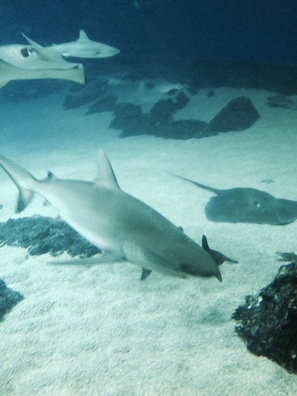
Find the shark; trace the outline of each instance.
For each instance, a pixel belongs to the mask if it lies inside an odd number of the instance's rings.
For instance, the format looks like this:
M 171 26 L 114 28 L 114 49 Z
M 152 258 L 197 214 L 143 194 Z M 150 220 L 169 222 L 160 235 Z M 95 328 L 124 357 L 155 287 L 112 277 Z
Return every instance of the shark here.
M 15 44 L 0 46 L 0 88 L 4 86 L 9 82 L 15 80 L 48 79 L 61 79 L 73 81 L 77 83 L 84 84 L 85 82 L 85 75 L 83 65 L 78 63 L 72 63 L 68 62 L 55 50 L 51 48 L 45 48 L 24 35 L 28 42 L 29 40 L 29 45 Z
M 63 179 L 58 178 L 49 171 L 46 179 L 37 179 L 28 171 L 0 153 L 0 166 L 14 182 L 19 191 L 16 212 L 21 212 L 26 208 L 35 193 L 40 194 L 45 200 L 56 208 L 63 219 L 84 238 L 103 251 L 100 261 L 126 261 L 139 266 L 143 269 L 141 279 L 144 279 L 153 271 L 185 278 L 189 276 L 200 277 L 209 277 L 213 276 L 222 281 L 219 265 L 229 258 L 218 252 L 210 249 L 205 238 L 203 248 L 185 234 L 181 228 L 176 226 L 154 209 L 143 202 L 123 191 L 120 187 L 108 158 L 103 151 L 98 150 L 98 173 L 96 178 L 93 182 L 87 181 Z
M 114 56 L 120 53 L 120 50 L 106 44 L 101 43 L 90 40 L 87 35 L 83 30 L 79 30 L 79 38 L 75 41 L 58 44 L 54 44 L 48 48 L 52 48 L 59 52 L 62 56 L 66 57 L 85 58 L 105 58 Z

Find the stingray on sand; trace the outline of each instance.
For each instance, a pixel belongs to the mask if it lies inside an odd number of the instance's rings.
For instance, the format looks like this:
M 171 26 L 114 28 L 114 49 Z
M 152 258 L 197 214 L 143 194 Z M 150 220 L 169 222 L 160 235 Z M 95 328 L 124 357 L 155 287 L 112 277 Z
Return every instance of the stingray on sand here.
M 235 188 L 224 190 L 217 189 L 177 175 L 174 175 L 203 189 L 213 192 L 216 196 L 211 197 L 205 207 L 205 212 L 208 219 L 217 222 L 239 223 L 237 222 L 261 224 L 284 225 L 293 222 L 297 217 L 297 201 L 276 198 L 268 193 L 263 191 L 251 188 Z

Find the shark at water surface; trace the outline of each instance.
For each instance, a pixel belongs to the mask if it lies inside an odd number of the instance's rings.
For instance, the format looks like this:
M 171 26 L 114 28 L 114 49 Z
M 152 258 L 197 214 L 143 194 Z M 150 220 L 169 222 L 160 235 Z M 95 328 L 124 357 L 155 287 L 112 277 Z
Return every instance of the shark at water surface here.
M 203 277 L 214 276 L 221 281 L 219 266 L 224 260 L 231 261 L 220 253 L 209 248 L 205 239 L 203 243 L 204 249 L 183 233 L 181 229 L 177 227 L 155 210 L 139 200 L 121 190 L 109 161 L 104 152 L 100 150 L 98 156 L 98 175 L 94 182 L 57 179 L 50 171 L 47 178 L 43 180 L 37 180 L 26 170 L 0 153 L 0 165 L 17 186 L 19 193 L 17 212 L 21 212 L 29 203 L 34 193 L 38 193 L 57 209 L 64 220 L 74 229 L 93 244 L 115 260 L 126 260 L 143 268 L 142 280 L 152 271 L 156 271 L 181 277 L 194 276 L 199 276 Z
M 54 44 L 48 48 L 53 48 L 65 57 L 88 58 L 105 58 L 113 56 L 121 52 L 119 50 L 106 44 L 101 43 L 90 40 L 84 31 L 80 29 L 78 40 L 72 42 L 68 42 L 59 44 Z

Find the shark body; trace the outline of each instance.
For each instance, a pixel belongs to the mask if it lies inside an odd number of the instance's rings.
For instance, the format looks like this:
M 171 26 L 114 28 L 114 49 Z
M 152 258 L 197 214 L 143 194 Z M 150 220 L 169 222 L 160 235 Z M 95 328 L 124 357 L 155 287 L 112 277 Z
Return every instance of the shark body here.
M 29 45 L 16 44 L 1 46 L 0 49 L 0 87 L 2 87 L 12 80 L 45 79 L 49 78 L 54 79 L 64 79 L 76 82 L 81 84 L 85 84 L 85 76 L 82 64 L 68 62 L 55 50 L 51 48 L 45 48 L 24 35 L 28 42 L 29 40 Z
M 59 44 L 55 44 L 48 48 L 53 48 L 65 57 L 88 58 L 104 58 L 111 57 L 121 52 L 117 49 L 108 45 L 90 40 L 84 31 L 80 29 L 78 40 L 72 42 L 68 42 Z
M 17 212 L 21 212 L 29 203 L 34 193 L 38 193 L 57 209 L 62 217 L 69 225 L 90 242 L 117 260 L 126 260 L 143 268 L 142 280 L 152 271 L 156 271 L 181 277 L 194 276 L 208 277 L 215 276 L 218 280 L 222 280 L 218 265 L 229 259 L 221 254 L 216 263 L 216 258 L 219 253 L 211 250 L 206 243 L 206 250 L 184 234 L 182 230 L 176 226 L 148 205 L 121 190 L 108 159 L 103 151 L 99 150 L 98 159 L 98 175 L 94 182 L 75 180 L 66 180 L 58 179 L 50 172 L 45 180 L 37 180 L 26 170 L 1 154 L 0 155 L 0 165 L 17 186 L 19 193 Z

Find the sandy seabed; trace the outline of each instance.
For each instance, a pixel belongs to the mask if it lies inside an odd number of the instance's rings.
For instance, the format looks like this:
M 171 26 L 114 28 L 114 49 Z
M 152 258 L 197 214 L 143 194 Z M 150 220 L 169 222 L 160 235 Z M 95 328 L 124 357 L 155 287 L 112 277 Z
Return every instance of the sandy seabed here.
M 246 295 L 256 293 L 273 279 L 280 265 L 275 251 L 296 251 L 296 236 L 297 222 L 284 226 L 245 224 L 213 223 L 206 218 L 203 208 L 212 194 L 170 176 L 167 170 L 218 188 L 251 187 L 266 191 L 278 197 L 297 200 L 296 183 L 297 111 L 267 107 L 266 99 L 272 92 L 242 89 L 217 88 L 213 97 L 207 98 L 207 90 L 200 90 L 186 107 L 176 114 L 176 118 L 195 118 L 209 122 L 229 100 L 242 95 L 250 98 L 262 117 L 249 129 L 241 132 L 230 132 L 203 139 L 166 140 L 150 136 L 141 136 L 118 139 L 120 131 L 107 129 L 113 115 L 108 112 L 85 116 L 86 107 L 66 111 L 62 109 L 64 93 L 17 103 L 2 103 L 0 108 L 1 126 L 1 152 L 24 166 L 40 179 L 50 170 L 59 177 L 91 180 L 96 177 L 96 153 L 99 146 L 108 154 L 121 188 L 152 206 L 176 224 L 181 225 L 189 236 L 200 243 L 202 234 L 207 234 L 210 246 L 239 261 L 238 265 L 225 263 L 220 269 L 224 280 L 192 278 L 184 280 L 153 273 L 144 282 L 140 281 L 140 267 L 127 263 L 100 264 L 91 266 L 75 265 L 52 265 L 50 255 L 32 257 L 23 249 L 5 246 L 0 249 L 0 277 L 12 288 L 21 292 L 26 298 L 14 308 L 0 325 L 0 395 L 172 395 L 297 395 L 297 378 L 266 358 L 252 355 L 234 331 L 235 322 L 231 318 L 233 312 L 244 300 Z M 55 209 L 44 205 L 38 196 L 21 215 L 13 215 L 18 191 L 5 174 L 0 172 L 0 200 L 3 205 L 0 215 L 0 222 L 9 218 L 36 214 L 57 216 Z M 262 184 L 262 179 L 272 179 L 274 183 Z

